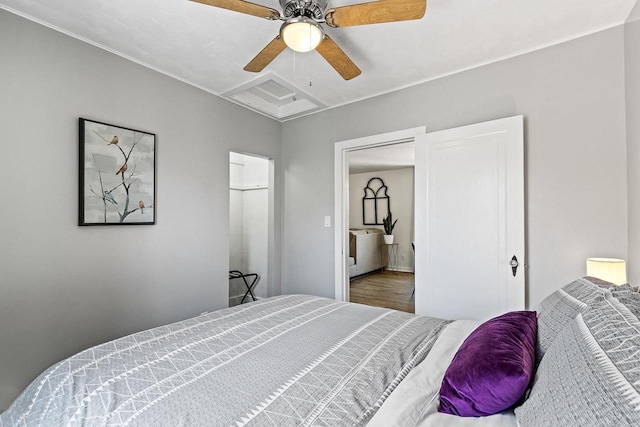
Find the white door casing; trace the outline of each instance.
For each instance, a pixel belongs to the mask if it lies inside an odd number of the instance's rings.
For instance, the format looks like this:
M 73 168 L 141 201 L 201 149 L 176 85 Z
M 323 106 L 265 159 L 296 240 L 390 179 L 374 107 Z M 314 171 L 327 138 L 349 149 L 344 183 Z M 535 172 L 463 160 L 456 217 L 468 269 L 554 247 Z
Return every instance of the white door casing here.
M 425 135 L 426 127 L 422 126 L 413 128 L 348 140 L 336 142 L 334 148 L 334 196 L 335 218 L 334 222 L 335 230 L 335 299 L 339 301 L 349 301 L 348 253 L 349 191 L 349 166 L 347 160 L 347 153 L 351 151 L 387 145 L 414 141 L 417 135 Z
M 511 310 L 523 310 L 525 301 L 524 181 L 523 116 L 508 118 L 416 136 L 415 197 L 415 275 L 415 313 L 447 319 L 467 319 L 484 320 Z M 515 278 L 509 263 L 515 255 L 519 264 Z

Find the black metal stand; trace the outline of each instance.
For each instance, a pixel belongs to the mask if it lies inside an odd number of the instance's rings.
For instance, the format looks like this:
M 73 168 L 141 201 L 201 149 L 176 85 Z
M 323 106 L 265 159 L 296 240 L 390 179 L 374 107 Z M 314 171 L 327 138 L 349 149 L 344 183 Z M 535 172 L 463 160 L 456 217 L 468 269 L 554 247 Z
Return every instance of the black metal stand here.
M 235 270 L 229 272 L 229 279 L 235 279 L 242 278 L 245 285 L 247 289 L 247 291 L 243 297 L 240 304 L 244 303 L 245 299 L 250 295 L 254 302 L 257 300 L 255 296 L 252 291 L 257 283 L 258 278 L 258 274 L 254 273 L 244 274 L 241 271 Z M 247 278 L 253 278 L 250 284 L 247 279 Z

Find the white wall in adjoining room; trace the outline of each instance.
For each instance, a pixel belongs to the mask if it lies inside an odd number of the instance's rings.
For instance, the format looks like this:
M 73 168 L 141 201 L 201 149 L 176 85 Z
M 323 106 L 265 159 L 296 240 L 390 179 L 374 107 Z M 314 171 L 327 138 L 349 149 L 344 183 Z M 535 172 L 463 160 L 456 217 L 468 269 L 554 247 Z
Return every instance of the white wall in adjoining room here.
M 390 197 L 390 207 L 394 220 L 398 220 L 393 231 L 394 236 L 394 243 L 398 243 L 398 271 L 413 272 L 413 251 L 411 245 L 413 240 L 414 208 L 414 168 L 397 169 L 353 174 L 349 174 L 349 228 L 366 228 L 371 227 L 383 229 L 383 226 L 363 225 L 362 200 L 364 196 L 364 189 L 371 178 L 376 177 L 381 178 L 388 188 L 387 193 Z
M 259 298 L 267 297 L 268 293 L 269 267 L 268 263 L 269 237 L 269 160 L 247 155 L 231 152 L 230 157 L 230 254 L 229 270 L 238 270 L 244 273 L 254 273 L 259 275 L 258 281 L 253 289 L 253 293 Z M 229 306 L 240 304 L 247 290 L 242 279 L 229 279 Z M 244 301 L 252 301 L 250 294 Z M 250 282 L 254 279 L 246 279 Z
M 624 258 L 627 253 L 627 176 L 625 124 L 625 78 L 624 27 L 617 27 L 571 41 L 376 97 L 283 123 L 284 192 L 283 253 L 283 291 L 334 297 L 334 235 L 322 228 L 319 219 L 310 224 L 308 219 L 334 209 L 333 155 L 336 142 L 426 125 L 428 132 L 518 115 L 525 117 L 525 154 L 527 306 L 531 308 L 553 291 L 585 274 L 585 259 L 598 253 Z M 323 132 L 307 132 L 321 128 Z
M 0 236 L 0 412 L 45 368 L 87 347 L 145 329 L 176 321 L 228 305 L 229 231 L 229 151 L 248 152 L 275 160 L 276 182 L 283 180 L 280 173 L 281 127 L 280 123 L 110 53 L 0 9 L 0 107 L 3 167 L 0 171 Z M 147 226 L 78 227 L 78 117 L 156 133 L 157 187 L 157 225 Z M 275 191 L 276 257 L 279 253 L 281 194 Z

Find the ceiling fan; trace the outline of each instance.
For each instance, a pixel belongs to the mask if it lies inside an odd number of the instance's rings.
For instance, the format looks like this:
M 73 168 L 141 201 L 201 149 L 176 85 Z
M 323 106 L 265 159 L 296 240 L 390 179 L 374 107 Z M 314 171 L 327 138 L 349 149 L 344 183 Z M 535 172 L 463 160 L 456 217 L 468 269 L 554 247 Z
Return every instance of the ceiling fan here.
M 243 69 L 252 72 L 260 72 L 287 47 L 300 52 L 307 52 L 315 49 L 346 81 L 360 75 L 361 71 L 336 43 L 325 33 L 322 24 L 336 28 L 390 22 L 420 19 L 424 16 L 427 0 L 382 0 L 334 8 L 327 10 L 328 0 L 279 0 L 283 13 L 275 9 L 241 0 L 190 0 L 200 3 L 267 19 L 284 21 L 277 36 L 254 58 Z

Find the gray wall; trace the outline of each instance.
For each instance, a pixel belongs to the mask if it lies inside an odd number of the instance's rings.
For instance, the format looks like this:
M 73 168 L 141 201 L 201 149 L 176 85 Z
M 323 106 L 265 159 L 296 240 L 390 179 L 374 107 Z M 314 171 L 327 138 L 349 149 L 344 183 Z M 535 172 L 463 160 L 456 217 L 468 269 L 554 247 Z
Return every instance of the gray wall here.
M 628 188 L 629 220 L 628 232 L 629 236 L 629 244 L 627 265 L 629 282 L 635 285 L 640 284 L 640 158 L 640 3 L 638 3 L 631 14 L 629 20 L 625 26 L 625 56 L 626 78 L 626 116 L 627 150 Z
M 335 142 L 424 125 L 432 131 L 521 114 L 525 116 L 526 198 L 528 284 L 527 295 L 528 306 L 532 307 L 549 293 L 585 273 L 585 259 L 590 256 L 610 256 L 626 258 L 627 252 L 627 198 L 624 72 L 624 27 L 618 27 L 583 38 L 402 90 L 285 123 L 283 127 L 283 155 L 285 171 L 285 193 L 283 243 L 283 291 L 311 293 L 330 297 L 334 295 L 334 231 L 322 228 L 322 216 L 333 213 L 333 151 Z M 322 128 L 322 133 L 308 131 Z
M 0 191 L 0 412 L 42 369 L 86 347 L 133 332 L 185 318 L 228 305 L 229 150 L 253 153 L 273 158 L 280 169 L 281 124 L 94 47 L 0 10 L 0 118 L 2 138 Z M 77 227 L 78 155 L 78 120 L 79 116 L 157 133 L 157 226 Z M 275 207 L 282 203 L 278 192 Z

